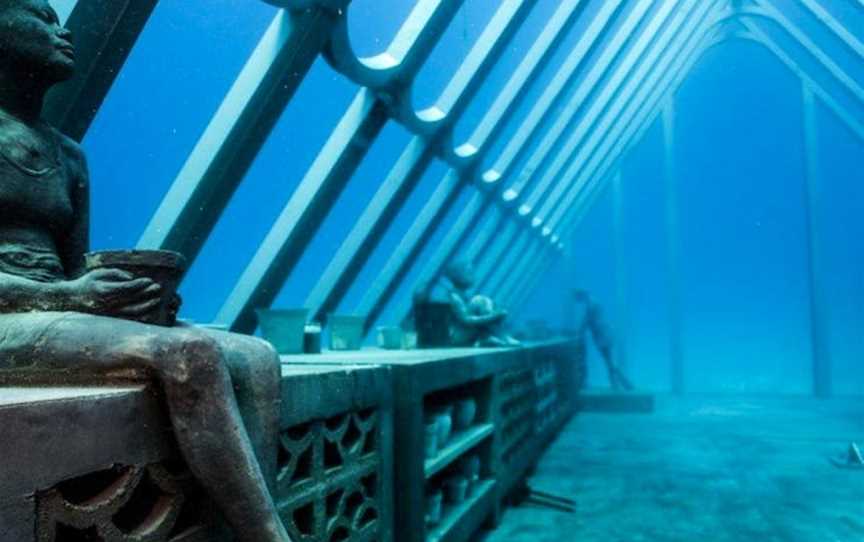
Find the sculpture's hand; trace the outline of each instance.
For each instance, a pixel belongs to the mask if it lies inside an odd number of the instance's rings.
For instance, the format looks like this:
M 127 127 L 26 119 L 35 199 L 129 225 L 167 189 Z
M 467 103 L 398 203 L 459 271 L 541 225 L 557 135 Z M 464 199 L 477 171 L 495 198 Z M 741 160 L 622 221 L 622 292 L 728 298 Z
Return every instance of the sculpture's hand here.
M 168 306 L 169 320 L 174 323 L 178 322 L 177 321 L 177 316 L 181 307 L 183 302 L 182 298 L 179 293 L 174 293 L 169 302 L 168 301 Z
M 161 286 L 148 278 L 136 278 L 130 273 L 114 269 L 100 269 L 92 271 L 69 283 L 70 294 L 76 309 L 84 312 L 106 316 L 139 317 L 147 314 L 158 306 L 161 301 Z

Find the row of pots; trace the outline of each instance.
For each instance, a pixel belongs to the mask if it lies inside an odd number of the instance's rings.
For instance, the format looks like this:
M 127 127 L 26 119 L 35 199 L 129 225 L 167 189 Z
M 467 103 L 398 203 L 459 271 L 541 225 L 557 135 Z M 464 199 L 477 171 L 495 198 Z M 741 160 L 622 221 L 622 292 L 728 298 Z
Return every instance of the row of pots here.
M 472 496 L 480 481 L 481 462 L 478 455 L 470 455 L 460 460 L 456 471 L 444 479 L 441 485 L 433 487 L 427 492 L 426 501 L 425 517 L 427 526 L 433 527 L 442 521 L 445 505 L 457 506 Z
M 429 410 L 426 419 L 424 429 L 424 444 L 426 459 L 434 457 L 447 446 L 454 432 L 464 431 L 474 424 L 477 414 L 477 403 L 475 399 L 469 397 L 457 401 L 452 404 Z
M 322 329 L 320 324 L 307 322 L 309 311 L 305 309 L 261 309 L 257 311 L 263 337 L 274 345 L 277 351 L 281 354 L 320 353 L 322 343 L 321 339 Z M 330 337 L 330 350 L 359 350 L 362 346 L 365 330 L 366 317 L 351 315 L 334 315 L 328 316 L 328 325 Z M 399 326 L 382 326 L 377 329 L 377 345 L 385 349 L 416 349 L 416 333 L 403 331 Z

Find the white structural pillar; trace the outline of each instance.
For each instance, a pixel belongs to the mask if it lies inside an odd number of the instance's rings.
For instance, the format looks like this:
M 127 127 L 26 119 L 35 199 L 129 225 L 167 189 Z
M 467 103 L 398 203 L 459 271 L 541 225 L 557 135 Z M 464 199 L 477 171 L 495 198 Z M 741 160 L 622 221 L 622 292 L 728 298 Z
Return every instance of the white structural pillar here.
M 675 161 L 675 113 L 674 96 L 668 99 L 663 110 L 664 168 L 666 203 L 667 274 L 669 342 L 669 353 L 671 369 L 671 390 L 673 394 L 683 394 L 685 390 L 685 378 L 683 358 L 681 290 L 679 208 L 677 167 Z
M 821 188 L 819 168 L 818 137 L 816 110 L 816 97 L 810 85 L 805 81 L 802 86 L 803 126 L 804 144 L 805 208 L 807 227 L 809 289 L 810 300 L 813 393 L 816 397 L 825 398 L 832 394 L 831 355 L 830 357 L 828 330 L 828 309 L 823 279 L 820 239 L 820 206 Z

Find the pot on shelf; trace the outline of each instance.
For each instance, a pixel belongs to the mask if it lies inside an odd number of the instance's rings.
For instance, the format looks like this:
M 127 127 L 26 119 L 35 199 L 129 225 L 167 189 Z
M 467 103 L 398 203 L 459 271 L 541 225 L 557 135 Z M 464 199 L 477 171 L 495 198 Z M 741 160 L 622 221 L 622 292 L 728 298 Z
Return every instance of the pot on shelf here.
M 436 416 L 438 427 L 438 444 L 440 450 L 445 447 L 449 441 L 452 434 L 453 424 L 453 406 L 448 406 L 438 411 Z
M 467 398 L 457 401 L 455 404 L 453 424 L 454 430 L 461 431 L 468 429 L 475 422 L 477 411 L 477 401 L 473 398 Z

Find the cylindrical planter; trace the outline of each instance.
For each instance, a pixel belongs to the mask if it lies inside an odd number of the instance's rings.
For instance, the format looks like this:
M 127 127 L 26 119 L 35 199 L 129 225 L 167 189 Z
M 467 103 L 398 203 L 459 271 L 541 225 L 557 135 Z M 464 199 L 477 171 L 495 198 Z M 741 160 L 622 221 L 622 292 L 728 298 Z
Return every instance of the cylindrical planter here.
M 365 317 L 361 316 L 347 315 L 330 315 L 328 319 L 328 324 L 330 331 L 330 346 L 331 350 L 357 350 L 361 349 L 364 332 Z
M 378 331 L 377 343 L 380 348 L 390 350 L 398 350 L 402 348 L 402 339 L 403 333 L 401 328 L 397 326 L 382 326 L 378 327 Z
M 165 326 L 173 326 L 176 322 L 176 313 L 178 309 L 176 292 L 183 274 L 186 262 L 185 257 L 177 252 L 158 250 L 121 250 L 117 251 L 104 251 L 92 252 L 85 255 L 85 264 L 88 271 L 100 269 L 117 269 L 128 272 L 139 278 L 148 278 L 161 285 L 161 303 L 147 315 L 130 319 L 144 323 Z
M 298 354 L 304 352 L 304 341 L 306 321 L 309 310 L 305 309 L 258 309 L 257 312 L 263 337 L 272 344 L 279 354 Z

